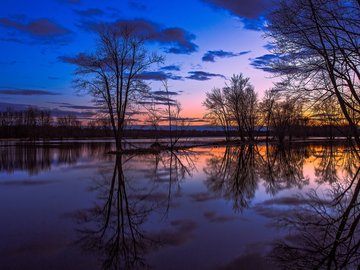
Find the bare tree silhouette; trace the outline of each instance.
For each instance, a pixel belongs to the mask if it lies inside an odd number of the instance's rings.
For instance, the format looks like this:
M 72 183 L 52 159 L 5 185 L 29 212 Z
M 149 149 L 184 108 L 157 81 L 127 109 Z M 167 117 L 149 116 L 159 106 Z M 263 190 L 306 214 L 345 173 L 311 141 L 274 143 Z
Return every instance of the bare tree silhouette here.
M 110 121 L 116 143 L 117 151 L 122 149 L 123 132 L 128 118 L 131 106 L 141 100 L 141 96 L 148 93 L 148 87 L 141 78 L 141 74 L 154 65 L 162 62 L 163 58 L 155 54 L 151 54 L 145 49 L 144 45 L 148 37 L 143 35 L 134 27 L 125 23 L 117 25 L 103 25 L 98 27 L 98 45 L 95 53 L 89 54 L 80 54 L 75 57 L 65 57 L 64 60 L 77 66 L 75 83 L 78 89 L 85 90 L 93 96 L 95 101 L 106 114 Z

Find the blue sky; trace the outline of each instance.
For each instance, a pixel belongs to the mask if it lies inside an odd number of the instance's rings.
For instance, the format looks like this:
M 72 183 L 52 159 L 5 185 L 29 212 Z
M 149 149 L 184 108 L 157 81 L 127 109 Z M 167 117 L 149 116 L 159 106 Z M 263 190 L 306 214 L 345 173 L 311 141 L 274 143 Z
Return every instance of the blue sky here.
M 55 114 L 75 113 L 80 117 L 85 115 L 86 110 L 91 108 L 90 97 L 75 91 L 72 85 L 74 66 L 62 60 L 66 56 L 73 56 L 79 53 L 94 51 L 96 35 L 88 29 L 92 23 L 123 21 L 142 22 L 153 27 L 162 33 L 162 37 L 148 45 L 149 49 L 164 55 L 166 59 L 164 64 L 151 70 L 155 74 L 161 72 L 169 77 L 170 90 L 181 93 L 178 98 L 182 105 L 184 116 L 199 118 L 203 117 L 204 109 L 201 104 L 205 97 L 205 93 L 215 87 L 222 87 L 230 76 L 241 72 L 249 77 L 260 97 L 265 90 L 271 88 L 273 82 L 272 75 L 256 67 L 271 56 L 264 46 L 268 43 L 263 37 L 262 29 L 266 13 L 271 7 L 271 1 L 263 0 L 246 1 L 242 0 L 187 0 L 177 1 L 155 0 L 150 1 L 130 0 L 41 0 L 33 1 L 25 0 L 17 1 L 3 0 L 1 4 L 0 17 L 0 109 L 10 106 L 20 108 L 27 105 L 33 105 L 53 110 Z M 155 80 L 147 80 L 154 91 L 160 90 L 160 82 Z M 177 29 L 171 34 L 167 34 L 169 29 Z

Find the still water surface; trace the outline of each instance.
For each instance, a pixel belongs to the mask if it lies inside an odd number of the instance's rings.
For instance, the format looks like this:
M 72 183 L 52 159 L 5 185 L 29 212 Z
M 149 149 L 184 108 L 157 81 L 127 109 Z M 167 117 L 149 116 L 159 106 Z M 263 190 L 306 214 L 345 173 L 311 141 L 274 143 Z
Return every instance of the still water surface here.
M 360 262 L 359 247 L 359 206 L 358 161 L 350 148 L 340 145 L 298 145 L 291 148 L 265 145 L 234 147 L 199 147 L 173 153 L 163 152 L 159 154 L 127 155 L 118 156 L 107 154 L 114 146 L 108 142 L 74 142 L 68 143 L 54 142 L 32 145 L 15 142 L 0 143 L 0 269 L 236 269 L 356 269 Z

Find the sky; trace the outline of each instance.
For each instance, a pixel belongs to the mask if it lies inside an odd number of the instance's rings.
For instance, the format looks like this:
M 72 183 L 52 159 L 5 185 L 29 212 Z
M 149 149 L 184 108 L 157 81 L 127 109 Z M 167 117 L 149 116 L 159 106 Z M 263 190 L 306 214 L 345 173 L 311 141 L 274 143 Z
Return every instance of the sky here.
M 155 32 L 155 37 L 147 46 L 150 51 L 155 51 L 165 57 L 165 62 L 161 65 L 153 68 L 147 81 L 153 91 L 162 91 L 159 78 L 168 78 L 169 90 L 177 93 L 176 98 L 182 105 L 182 116 L 194 119 L 201 119 L 206 111 L 202 104 L 205 99 L 205 93 L 216 87 L 223 87 L 231 75 L 242 73 L 249 78 L 261 98 L 265 90 L 271 88 L 275 79 L 261 66 L 271 55 L 268 49 L 268 41 L 264 37 L 263 29 L 266 22 L 266 14 L 272 7 L 271 0 L 183 0 L 179 1 L 157 0 L 146 1 L 134 0 L 41 0 L 34 1 L 25 0 L 1 0 L 0 16 L 0 110 L 4 110 L 8 107 L 23 109 L 30 105 L 51 110 L 54 116 L 73 114 L 80 118 L 88 118 L 93 107 L 90 96 L 73 88 L 75 66 L 63 60 L 83 52 L 94 52 L 96 44 L 96 36 L 90 27 L 95 23 L 105 23 L 126 22 L 140 25 Z

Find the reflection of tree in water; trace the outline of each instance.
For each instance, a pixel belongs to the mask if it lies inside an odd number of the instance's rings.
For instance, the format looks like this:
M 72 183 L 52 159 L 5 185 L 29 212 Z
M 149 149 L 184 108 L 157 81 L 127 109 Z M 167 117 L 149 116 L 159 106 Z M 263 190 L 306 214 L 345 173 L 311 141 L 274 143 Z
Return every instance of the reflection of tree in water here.
M 0 150 L 0 172 L 12 173 L 16 170 L 25 170 L 31 175 L 35 175 L 44 170 L 48 171 L 51 167 L 51 152 L 49 148 L 26 147 L 18 146 L 13 146 L 9 147 L 2 147 Z
M 331 144 L 320 147 L 315 147 L 311 150 L 318 161 L 319 159 L 319 164 L 315 168 L 315 174 L 317 178 L 317 183 L 334 183 L 338 181 L 343 177 L 338 174 L 342 174 L 351 177 L 353 177 L 355 171 L 357 166 L 356 161 L 356 157 L 355 153 L 351 147 L 345 147 L 342 145 L 338 145 Z
M 343 179 L 343 181 L 333 184 L 325 196 L 320 195 L 314 191 L 303 197 L 297 197 L 297 205 L 285 211 L 279 211 L 272 214 L 276 224 L 281 228 L 286 227 L 290 229 L 290 234 L 283 240 L 276 242 L 272 253 L 272 257 L 281 269 L 359 269 L 360 261 L 360 230 L 359 226 L 360 216 L 360 192 L 359 169 L 353 178 Z
M 205 182 L 211 191 L 229 200 L 233 201 L 233 206 L 235 210 L 240 210 L 248 206 L 250 200 L 254 197 L 258 181 L 258 176 L 256 172 L 256 156 L 253 145 L 243 145 L 239 147 L 227 147 L 223 156 L 213 156 L 208 160 L 204 171 L 208 176 Z
M 306 147 L 285 147 L 281 145 L 267 145 L 263 147 L 264 151 L 259 151 L 259 161 L 258 165 L 260 177 L 264 180 L 267 192 L 274 195 L 281 190 L 296 187 L 300 188 L 307 184 L 308 184 L 308 179 L 304 177 L 303 170 L 304 160 L 308 155 Z
M 17 170 L 26 171 L 31 175 L 36 175 L 42 171 L 50 171 L 53 165 L 70 165 L 74 164 L 83 156 L 100 158 L 107 156 L 103 155 L 110 150 L 110 143 L 58 143 L 54 144 L 48 143 L 50 144 L 20 144 L 8 146 L 2 146 L 0 149 L 0 172 L 12 173 Z
M 259 180 L 263 179 L 267 192 L 274 194 L 283 189 L 294 187 L 294 186 L 301 187 L 309 181 L 303 175 L 303 162 L 306 155 L 306 150 L 302 149 L 286 149 L 275 146 L 263 146 L 243 145 L 239 147 L 227 147 L 223 156 L 212 156 L 207 162 L 206 168 L 204 170 L 208 176 L 206 183 L 210 190 L 229 200 L 233 201 L 234 205 L 234 209 L 240 210 L 248 206 L 255 195 Z
M 101 192 L 100 197 L 105 203 L 101 206 L 97 205 L 96 207 L 88 211 L 83 212 L 79 217 L 81 222 L 86 223 L 94 224 L 97 229 L 84 229 L 80 230 L 82 237 L 80 241 L 83 248 L 91 251 L 96 250 L 104 252 L 104 260 L 103 267 L 106 269 L 112 268 L 117 269 L 126 269 L 141 266 L 143 262 L 142 254 L 144 254 L 149 247 L 144 235 L 139 228 L 145 221 L 148 214 L 152 207 L 147 207 L 146 205 L 138 204 L 138 201 L 128 200 L 133 194 L 129 192 L 128 184 L 125 180 L 122 163 L 124 158 L 121 155 L 116 157 L 114 168 L 110 179 L 107 174 L 103 174 L 103 182 L 98 183 L 97 189 Z
M 83 226 L 79 231 L 80 237 L 78 242 L 85 251 L 99 253 L 102 258 L 104 269 L 142 269 L 147 267 L 144 256 L 161 244 L 167 244 L 162 242 L 162 236 L 145 231 L 143 227 L 151 212 L 163 210 L 167 212 L 170 204 L 172 183 L 178 183 L 186 173 L 191 173 L 191 168 L 187 167 L 186 158 L 170 153 L 161 153 L 157 155 L 151 155 L 133 156 L 117 155 L 114 167 L 111 173 L 106 169 L 102 169 L 101 176 L 94 189 L 99 193 L 99 199 L 97 204 L 94 208 L 78 212 L 76 216 L 78 222 Z M 172 233 L 167 232 L 169 238 L 173 237 Z M 147 179 L 143 179 L 144 174 Z

